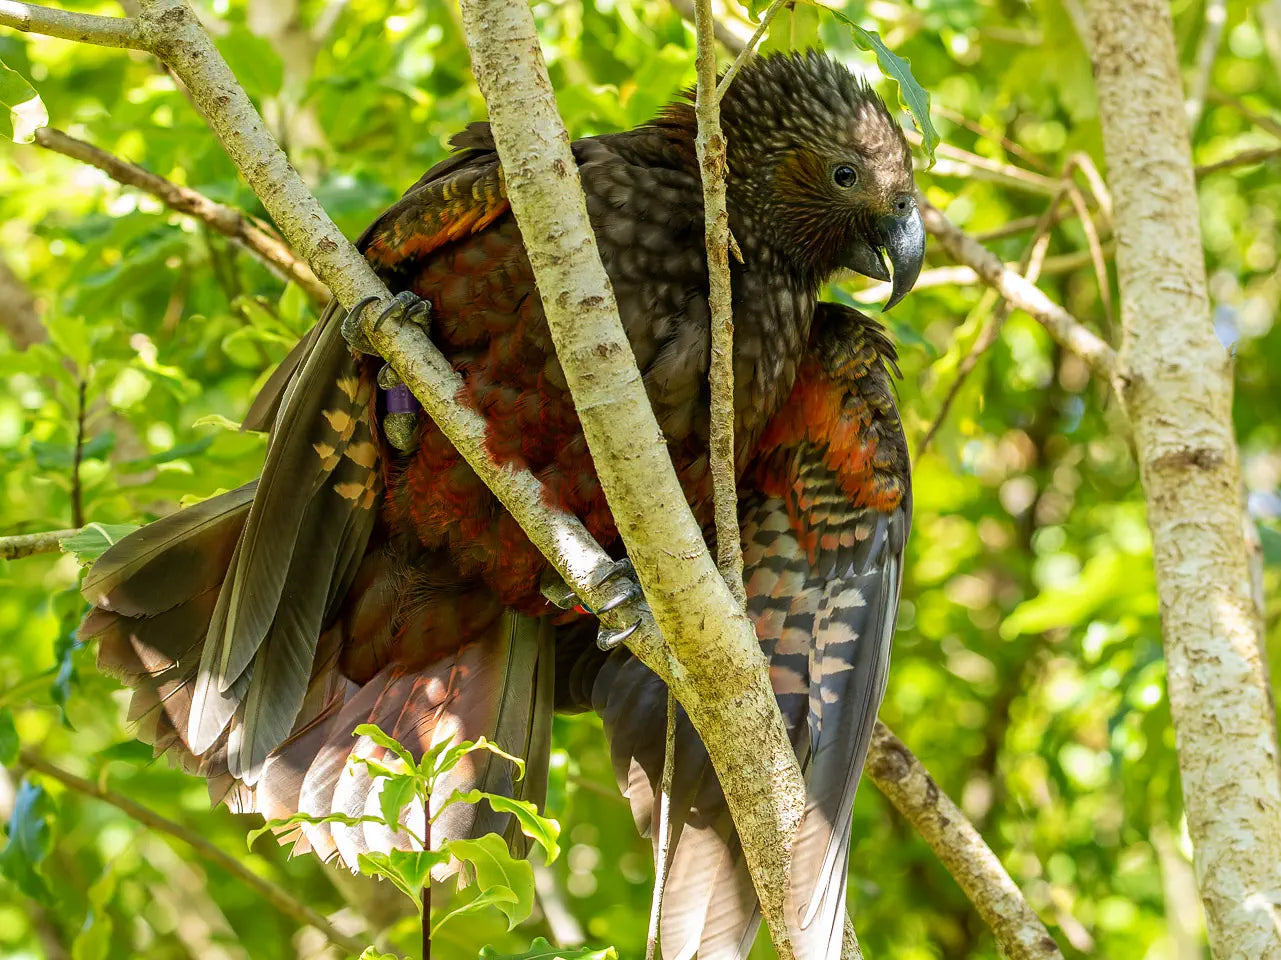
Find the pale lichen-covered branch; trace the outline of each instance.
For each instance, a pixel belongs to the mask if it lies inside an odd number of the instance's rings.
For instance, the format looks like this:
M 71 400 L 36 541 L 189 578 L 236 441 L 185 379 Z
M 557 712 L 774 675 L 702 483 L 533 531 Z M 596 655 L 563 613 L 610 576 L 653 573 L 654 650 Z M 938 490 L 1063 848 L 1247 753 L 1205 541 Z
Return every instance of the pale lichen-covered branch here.
M 1190 146 L 1180 92 L 1180 79 L 1170 7 L 1159 0 L 1092 0 L 1087 7 L 1101 123 L 1115 212 L 1123 336 L 1115 380 L 1133 428 L 1151 532 L 1166 655 L 1168 695 L 1176 733 L 1184 803 L 1212 951 L 1216 957 L 1281 957 L 1281 785 L 1266 663 L 1260 655 L 1261 622 L 1254 603 L 1243 532 L 1239 459 L 1232 418 L 1232 363 L 1211 322 Z
M 475 74 L 487 103 L 509 194 L 539 286 L 552 335 L 610 508 L 676 663 L 668 671 L 649 644 L 633 644 L 633 649 L 668 682 L 703 737 L 734 816 L 767 921 L 782 956 L 789 956 L 782 906 L 790 842 L 804 806 L 804 788 L 795 754 L 787 738 L 752 625 L 719 574 L 685 500 L 622 327 L 611 286 L 601 264 L 566 131 L 557 112 L 530 9 L 522 0 L 463 0 L 462 9 Z
M 726 200 L 727 143 L 721 127 L 711 0 L 695 0 L 697 47 L 696 118 L 697 125 L 696 148 L 702 179 L 709 287 L 708 302 L 711 321 L 709 462 L 713 483 L 718 566 L 738 604 L 744 604 L 743 561 L 735 477 L 733 332 L 731 280 L 729 266 L 730 229 Z

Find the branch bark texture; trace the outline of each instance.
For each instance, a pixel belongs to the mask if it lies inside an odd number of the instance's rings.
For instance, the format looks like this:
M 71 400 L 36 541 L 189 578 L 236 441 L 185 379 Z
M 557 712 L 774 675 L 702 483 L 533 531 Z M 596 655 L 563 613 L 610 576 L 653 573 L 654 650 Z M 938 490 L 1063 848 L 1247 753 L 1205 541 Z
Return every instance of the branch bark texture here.
M 924 838 L 992 930 L 1004 957 L 1014 960 L 1062 960 L 1062 953 L 1044 925 L 1024 898 L 1002 864 L 955 803 L 942 792 L 919 760 L 883 723 L 877 721 L 867 760 L 867 773 L 880 790 Z
M 696 119 L 697 123 L 696 151 L 701 171 L 709 285 L 708 301 L 711 326 L 710 368 L 710 424 L 709 463 L 713 484 L 718 566 L 736 601 L 742 606 L 746 600 L 743 584 L 743 561 L 735 475 L 733 334 L 731 278 L 729 268 L 729 218 L 726 203 L 726 140 L 721 126 L 714 38 L 714 19 L 710 0 L 695 0 L 697 45 Z
M 639 656 L 660 674 L 683 704 L 707 746 L 739 831 L 764 913 L 781 956 L 790 956 L 782 907 L 790 844 L 804 805 L 804 786 L 794 751 L 788 742 L 752 625 L 719 574 L 686 503 L 619 319 L 613 292 L 600 261 L 568 136 L 557 112 L 531 12 L 525 0 L 464 0 L 462 8 L 473 68 L 487 104 L 511 202 L 541 291 L 551 332 L 609 505 L 675 661 L 670 671 L 647 643 L 632 646 Z
M 54 552 L 58 550 L 62 541 L 79 532 L 78 528 L 61 530 L 31 534 L 0 537 L 0 560 L 10 560 L 38 554 Z
M 1167 680 L 1189 828 L 1213 954 L 1221 958 L 1281 958 L 1281 786 L 1278 781 L 1276 732 L 1270 719 L 1267 669 L 1260 656 L 1261 623 L 1253 601 L 1242 528 L 1238 452 L 1232 422 L 1232 364 L 1211 325 L 1189 141 L 1180 96 L 1179 72 L 1169 6 L 1159 0 L 1095 0 L 1087 5 L 1104 143 L 1115 204 L 1123 331 L 1117 382 L 1132 424 L 1151 528 L 1167 665 Z

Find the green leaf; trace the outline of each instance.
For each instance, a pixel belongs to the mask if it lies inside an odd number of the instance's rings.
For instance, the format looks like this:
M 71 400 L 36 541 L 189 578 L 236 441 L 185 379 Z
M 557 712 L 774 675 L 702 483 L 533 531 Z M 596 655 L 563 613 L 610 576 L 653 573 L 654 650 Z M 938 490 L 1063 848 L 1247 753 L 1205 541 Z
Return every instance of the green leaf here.
M 6 108 L 5 119 L 0 128 L 0 133 L 17 143 L 33 143 L 35 130 L 48 124 L 48 113 L 39 95 L 23 76 L 0 61 L 0 108 Z
M 358 855 L 358 867 L 361 873 L 368 876 L 379 876 L 389 880 L 407 897 L 415 903 L 421 916 L 421 891 L 430 881 L 430 872 L 435 866 L 449 862 L 449 853 L 445 851 L 409 851 L 393 850 L 388 853 L 377 852 Z
M 369 816 L 351 816 L 339 813 L 321 816 L 299 813 L 286 818 L 272 819 L 262 826 L 251 831 L 247 837 L 247 845 L 250 849 L 257 839 L 267 833 L 302 824 L 314 824 L 337 823 L 349 826 L 356 826 L 363 823 L 376 823 L 386 825 L 381 817 Z
M 76 534 L 61 541 L 60 545 L 63 552 L 73 554 L 82 566 L 90 564 L 101 556 L 112 546 L 133 531 L 138 529 L 137 525 L 129 524 L 103 524 L 94 522 L 88 524 Z
M 560 853 L 558 842 L 560 826 L 556 820 L 540 815 L 534 803 L 473 789 L 466 792 L 456 790 L 433 814 L 433 820 L 447 807 L 458 802 L 474 804 L 486 799 L 495 811 L 509 813 L 515 816 L 524 835 L 538 842 L 546 852 L 549 865 Z
M 483 946 L 479 953 L 479 960 L 617 960 L 617 952 L 613 947 L 597 948 L 583 946 L 574 948 L 554 947 L 546 939 L 539 937 L 532 942 L 527 950 L 519 954 L 500 954 L 491 946 Z
M 192 422 L 192 427 L 209 426 L 213 426 L 226 431 L 237 432 L 241 431 L 241 424 L 234 421 L 223 415 L 214 413 L 202 416 Z
M 513 858 L 504 840 L 496 834 L 491 833 L 474 840 L 461 839 L 450 841 L 444 846 L 452 856 L 471 865 L 475 885 L 484 891 L 496 887 L 505 887 L 517 896 L 513 902 L 493 904 L 507 916 L 510 929 L 530 915 L 533 906 L 534 884 L 532 866 L 526 861 Z
M 383 778 L 378 799 L 383 818 L 388 825 L 396 825 L 400 824 L 400 816 L 405 807 L 415 797 L 415 787 L 419 779 L 411 774 L 402 776 Z
M 376 744 L 392 752 L 407 764 L 411 770 L 416 769 L 416 763 L 411 752 L 390 735 L 386 733 L 376 724 L 368 723 L 359 725 L 353 730 L 353 735 L 367 737 Z
M 427 777 L 429 785 L 434 785 L 435 780 L 456 766 L 463 756 L 476 750 L 486 750 L 515 764 L 517 768 L 515 780 L 523 779 L 526 765 L 522 759 L 505 752 L 495 744 L 481 736 L 477 741 L 463 741 L 456 744 L 445 745 L 443 750 L 440 745 L 427 752 L 418 766 L 419 771 Z
M 928 158 L 928 166 L 933 166 L 935 149 L 940 139 L 930 117 L 930 95 L 914 78 L 908 60 L 896 54 L 885 45 L 878 33 L 865 29 L 844 13 L 813 0 L 807 0 L 839 19 L 850 28 L 855 42 L 860 49 L 875 53 L 878 65 L 883 74 L 896 82 L 901 103 L 909 112 L 922 136 L 924 148 Z
M 87 375 L 92 359 L 92 355 L 88 325 L 83 317 L 57 313 L 44 321 L 53 346 L 65 357 L 73 362 L 80 377 Z
M 441 927 L 450 920 L 463 915 L 478 912 L 486 907 L 493 906 L 506 913 L 511 906 L 517 903 L 518 899 L 517 894 L 508 888 L 500 885 L 483 891 L 475 897 L 452 910 L 439 919 L 431 928 L 431 936 L 435 936 Z
M 52 848 L 52 833 L 50 818 L 54 808 L 52 800 L 43 788 L 24 779 L 17 793 L 7 829 L 8 842 L 0 854 L 0 874 L 15 884 L 25 895 L 47 904 L 51 899 L 48 888 L 38 868 Z
M 7 708 L 2 708 L 0 712 L 0 767 L 11 767 L 17 760 L 19 749 L 19 740 L 11 711 Z
M 111 940 L 114 926 L 107 909 L 109 903 L 114 896 L 117 884 L 115 871 L 108 865 L 101 876 L 88 889 L 89 908 L 83 925 L 72 945 L 72 960 L 107 960 L 110 952 Z
M 402 958 L 396 954 L 379 952 L 376 948 L 371 946 L 365 949 L 357 960 L 402 960 Z

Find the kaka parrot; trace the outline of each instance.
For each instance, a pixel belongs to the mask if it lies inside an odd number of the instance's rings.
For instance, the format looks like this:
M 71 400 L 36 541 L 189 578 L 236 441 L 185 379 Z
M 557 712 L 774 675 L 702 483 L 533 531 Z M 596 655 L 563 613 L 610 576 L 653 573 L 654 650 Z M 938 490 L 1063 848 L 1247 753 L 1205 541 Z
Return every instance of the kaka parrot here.
M 439 804 L 457 787 L 543 801 L 553 711 L 596 710 L 602 717 L 620 786 L 643 833 L 656 835 L 667 699 L 664 684 L 624 648 L 599 649 L 594 617 L 553 607 L 542 595 L 547 562 L 433 423 L 419 413 L 393 446 L 383 425 L 410 412 L 379 385 L 381 362 L 346 342 L 343 313 L 332 304 L 255 400 L 245 425 L 271 431 L 259 479 L 154 522 L 121 541 L 97 561 L 83 584 L 92 608 L 80 634 L 99 641 L 99 664 L 135 688 L 129 714 L 144 738 L 208 780 L 214 798 L 267 817 L 377 812 L 377 786 L 350 757 L 382 758 L 384 750 L 352 729 L 374 721 L 417 755 L 443 740 L 487 738 L 528 761 L 528 776 L 514 783 L 509 763 L 472 753 L 437 787 Z M 913 286 L 924 257 L 924 227 L 915 206 L 910 152 L 900 129 L 879 97 L 834 60 L 812 53 L 761 57 L 741 70 L 720 108 L 728 145 L 727 206 L 742 262 L 732 262 L 736 443 L 747 600 L 809 792 L 795 844 L 788 920 L 799 958 L 839 956 L 852 803 L 886 676 L 910 515 L 908 455 L 892 392 L 893 346 L 877 324 L 846 306 L 818 301 L 820 285 L 844 268 L 892 282 L 891 306 Z M 624 555 L 553 346 L 487 124 L 474 123 L 452 141 L 458 151 L 428 172 L 357 241 L 392 291 L 402 291 L 466 386 L 458 397 L 488 418 L 490 457 L 534 472 L 555 505 L 573 513 L 615 558 Z M 632 349 L 691 509 L 712 533 L 708 441 L 709 312 L 702 195 L 692 103 L 679 101 L 639 128 L 573 143 L 591 221 Z M 700 739 L 682 710 L 677 719 L 669 819 L 672 841 L 661 929 L 662 957 L 728 960 L 746 955 L 759 922 L 758 906 L 729 815 Z M 293 848 L 344 861 L 409 841 L 376 824 L 303 826 Z M 433 826 L 433 839 L 518 831 L 488 805 L 452 804 Z

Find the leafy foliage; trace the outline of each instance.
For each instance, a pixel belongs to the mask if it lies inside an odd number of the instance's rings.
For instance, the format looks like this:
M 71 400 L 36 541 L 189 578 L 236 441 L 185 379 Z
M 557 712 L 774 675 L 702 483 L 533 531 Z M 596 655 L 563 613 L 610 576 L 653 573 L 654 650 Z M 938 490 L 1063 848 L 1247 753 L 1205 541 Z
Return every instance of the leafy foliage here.
M 248 844 L 267 831 L 286 831 L 298 825 L 340 823 L 351 826 L 376 822 L 408 837 L 414 848 L 358 855 L 360 873 L 388 880 L 423 913 L 422 892 L 431 885 L 432 871 L 456 861 L 464 870 L 459 890 L 473 889 L 474 895 L 443 910 L 431 926 L 432 938 L 449 921 L 494 907 L 507 918 L 509 930 L 529 916 L 533 908 L 534 888 L 533 869 L 528 861 L 515 859 L 502 838 L 493 833 L 476 838 L 430 842 L 430 826 L 450 805 L 487 802 L 495 811 L 513 814 L 525 834 L 540 844 L 548 864 L 558 857 L 559 824 L 539 814 L 534 804 L 478 790 L 456 791 L 434 809 L 430 803 L 437 782 L 471 752 L 488 751 L 516 765 L 518 779 L 523 776 L 524 763 L 487 740 L 437 743 L 416 761 L 410 751 L 375 724 L 361 724 L 353 732 L 392 753 L 398 762 L 390 765 L 364 757 L 352 757 L 351 764 L 365 767 L 379 789 L 380 816 L 349 816 L 341 814 L 314 816 L 303 813 L 274 820 L 249 834 Z M 420 818 L 425 814 L 426 828 L 418 834 L 408 825 L 415 802 Z
M 915 473 L 915 516 L 885 717 L 971 816 L 1070 958 L 1195 956 L 1202 940 L 1185 841 L 1146 525 L 1135 468 L 1109 398 L 1026 317 L 1014 314 L 972 372 Z M 75 508 L 104 529 L 142 522 L 249 480 L 261 467 L 264 437 L 235 430 L 256 387 L 316 316 L 303 295 L 225 239 L 71 160 L 28 145 L 0 144 L 0 261 L 31 289 L 47 340 L 19 353 L 0 332 L 0 536 L 72 527 Z M 350 236 L 446 152 L 447 137 L 483 114 L 453 4 L 402 0 L 196 0 L 293 159 Z M 47 942 L 91 955 L 183 960 L 194 953 L 292 960 L 297 924 L 225 874 L 97 801 L 35 785 L 0 771 L 0 813 L 11 825 L 0 892 L 0 956 L 45 958 Z M 235 855 L 325 915 L 346 908 L 388 935 L 381 956 L 412 953 L 420 924 L 408 902 L 381 884 L 242 838 L 255 824 L 209 806 L 205 786 L 134 744 L 120 690 L 70 638 L 82 612 L 75 555 L 53 553 L 0 564 L 0 763 L 21 746 L 143 803 Z M 1090 68 L 1070 11 L 1060 0 L 921 0 L 911 3 L 829 3 L 912 65 L 944 142 L 995 167 L 1055 175 L 1075 153 L 1103 159 Z M 1200 180 L 1202 223 L 1217 327 L 1237 357 L 1236 418 L 1251 509 L 1263 526 L 1269 650 L 1276 668 L 1281 634 L 1281 328 L 1276 319 L 1281 184 L 1275 162 L 1219 171 Z M 0 59 L 38 91 L 53 125 L 260 218 L 264 215 L 182 93 L 145 57 L 0 31 Z M 545 884 L 591 944 L 614 943 L 622 957 L 643 955 L 651 873 L 649 842 L 637 836 L 594 717 L 557 717 L 546 812 L 563 826 Z M 693 35 L 667 0 L 586 0 L 533 5 L 562 113 L 576 136 L 632 127 L 693 80 Z M 992 938 L 932 854 L 870 786 L 856 803 L 850 900 L 868 956 L 995 960 Z M 915 451 L 991 310 L 979 287 L 923 286 L 887 317 L 904 367 L 899 400 Z M 1050 199 L 1026 179 L 956 166 L 940 161 L 917 179 L 929 198 L 976 236 L 1041 215 Z M 491 905 L 441 926 L 432 948 L 438 960 L 521 958 L 609 956 L 598 949 L 570 947 L 539 908 L 510 933 L 506 914 Z M 1271 119 L 1281 115 L 1281 83 L 1257 4 L 1231 0 L 1210 88 Z M 1079 220 L 1055 228 L 1042 288 L 1104 333 L 1107 329 Z M 765 41 L 772 48 L 818 43 L 855 67 L 876 69 L 845 23 L 803 3 L 781 10 Z M 1199 164 L 1278 142 L 1226 100 L 1210 101 L 1192 143 Z M 1201 3 L 1174 5 L 1180 55 L 1190 74 L 1204 23 Z M 1028 229 L 985 239 L 1007 261 L 1018 261 L 1031 239 Z M 475 894 L 435 890 L 441 917 Z M 57 897 L 52 906 L 31 901 L 20 884 L 40 882 Z M 753 27 L 730 3 L 725 24 L 746 37 Z M 283 35 L 269 32 L 274 10 L 297 11 Z M 64 7 L 113 14 L 106 4 L 68 0 Z M 83 412 L 78 485 L 71 482 Z M 824 294 L 857 302 L 851 285 Z M 773 955 L 762 937 L 754 960 Z

